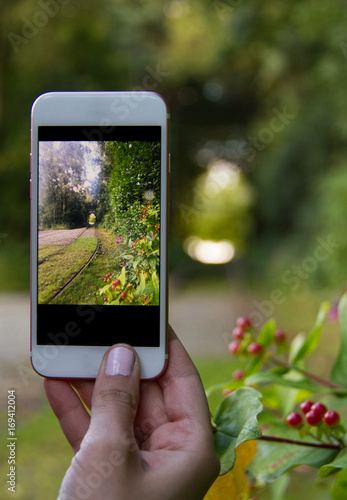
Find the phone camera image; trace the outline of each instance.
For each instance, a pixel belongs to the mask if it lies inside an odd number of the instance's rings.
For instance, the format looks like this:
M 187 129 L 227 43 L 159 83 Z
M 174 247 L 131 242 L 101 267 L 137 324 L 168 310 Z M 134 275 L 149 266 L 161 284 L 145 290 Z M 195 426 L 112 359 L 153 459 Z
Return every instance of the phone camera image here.
M 38 344 L 48 344 L 61 334 L 61 329 L 69 323 L 69 345 L 111 345 L 115 339 L 137 345 L 157 345 L 159 336 L 160 270 L 161 131 L 159 126 L 120 126 L 105 135 L 99 127 L 43 126 L 38 129 L 38 151 L 37 270 L 38 338 Z M 93 315 L 98 315 L 98 336 L 88 328 L 88 322 Z M 81 320 L 84 324 L 83 335 L 71 335 L 71 331 L 79 331 Z M 117 316 L 112 309 L 117 307 Z M 52 315 L 55 323 L 52 327 Z

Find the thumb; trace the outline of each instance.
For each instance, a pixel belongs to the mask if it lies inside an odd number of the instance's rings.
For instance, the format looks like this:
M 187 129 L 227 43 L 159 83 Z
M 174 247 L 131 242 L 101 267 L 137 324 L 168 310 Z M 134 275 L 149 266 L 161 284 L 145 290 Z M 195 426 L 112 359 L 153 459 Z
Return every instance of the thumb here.
M 123 453 L 136 445 L 133 428 L 139 400 L 140 372 L 140 363 L 137 354 L 130 346 L 123 344 L 117 344 L 109 349 L 105 354 L 98 373 L 93 392 L 91 410 L 91 420 L 88 432 L 88 438 L 96 439 L 117 449 Z

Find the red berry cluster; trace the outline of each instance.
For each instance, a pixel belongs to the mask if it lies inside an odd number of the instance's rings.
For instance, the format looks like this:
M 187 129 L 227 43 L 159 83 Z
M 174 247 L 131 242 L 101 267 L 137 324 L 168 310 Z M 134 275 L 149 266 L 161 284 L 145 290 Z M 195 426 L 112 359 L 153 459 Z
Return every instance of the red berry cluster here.
M 257 341 L 254 335 L 254 329 L 251 320 L 247 317 L 238 317 L 236 325 L 232 332 L 233 340 L 229 343 L 228 348 L 229 352 L 234 355 L 244 354 L 255 357 L 263 353 L 265 347 L 258 341 Z M 274 342 L 279 345 L 286 343 L 286 333 L 278 329 L 274 334 Z
M 120 285 L 120 281 L 121 280 L 117 279 L 113 281 L 111 287 L 111 288 L 113 291 L 116 287 Z
M 148 216 L 148 211 L 150 207 L 150 204 L 147 205 L 147 206 L 142 209 L 142 214 L 141 212 L 139 220 L 142 221 L 142 220 L 147 218 Z
M 120 291 L 120 297 L 123 301 L 124 300 L 128 298 L 127 292 L 127 288 L 129 292 L 133 289 L 133 285 L 129 283 L 122 291 L 122 287 L 121 282 L 119 279 L 114 279 L 116 280 L 113 280 L 111 285 L 111 289 L 114 290 L 119 293 Z M 106 283 L 111 280 L 111 273 L 107 273 L 103 280 L 105 284 Z M 108 302 L 108 297 L 104 297 L 104 302 Z
M 107 281 L 108 281 L 111 276 L 111 273 L 107 273 L 103 280 L 105 284 Z
M 234 355 L 245 354 L 252 356 L 256 356 L 260 355 L 263 351 L 263 346 L 258 342 L 254 340 L 252 333 L 253 329 L 252 324 L 249 318 L 245 317 L 238 317 L 236 326 L 232 332 L 233 340 L 229 343 L 228 348 L 229 352 Z
M 316 427 L 324 422 L 328 428 L 332 428 L 337 427 L 340 422 L 340 415 L 336 411 L 332 410 L 328 410 L 324 404 L 320 402 L 315 403 L 311 401 L 307 400 L 300 404 L 300 408 L 305 417 L 306 422 L 309 426 Z M 303 426 L 303 417 L 299 412 L 294 412 L 287 416 L 287 422 L 290 427 L 295 428 L 299 428 Z

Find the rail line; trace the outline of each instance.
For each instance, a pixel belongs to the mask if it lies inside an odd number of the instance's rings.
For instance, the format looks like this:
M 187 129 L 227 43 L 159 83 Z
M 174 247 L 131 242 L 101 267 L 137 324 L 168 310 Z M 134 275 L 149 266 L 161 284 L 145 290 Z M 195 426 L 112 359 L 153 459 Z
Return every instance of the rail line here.
M 46 260 L 55 255 L 61 252 L 67 248 L 79 238 L 81 237 L 88 228 L 87 227 L 83 229 L 83 230 L 77 237 L 72 240 L 66 245 L 63 246 L 58 250 L 46 256 L 42 259 L 38 260 L 38 265 L 40 265 L 46 261 Z M 47 237 L 45 236 L 41 236 L 41 239 Z
M 49 303 L 64 292 L 74 281 L 85 269 L 90 263 L 96 255 L 99 249 L 100 244 L 100 240 L 98 236 L 97 239 L 97 245 L 95 250 L 86 263 L 79 269 L 74 276 L 70 279 L 45 303 Z

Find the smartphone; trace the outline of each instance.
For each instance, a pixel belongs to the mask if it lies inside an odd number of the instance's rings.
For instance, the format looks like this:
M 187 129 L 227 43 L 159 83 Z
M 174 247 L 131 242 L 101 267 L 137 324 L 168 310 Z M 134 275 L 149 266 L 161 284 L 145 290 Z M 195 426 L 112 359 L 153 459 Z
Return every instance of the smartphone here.
M 33 368 L 42 376 L 60 378 L 95 378 L 104 352 L 114 343 L 127 343 L 135 348 L 141 360 L 141 378 L 155 378 L 164 370 L 167 358 L 168 303 L 167 292 L 168 179 L 169 173 L 169 114 L 164 98 L 153 92 L 110 92 L 49 92 L 38 97 L 32 106 L 31 123 L 31 359 Z

